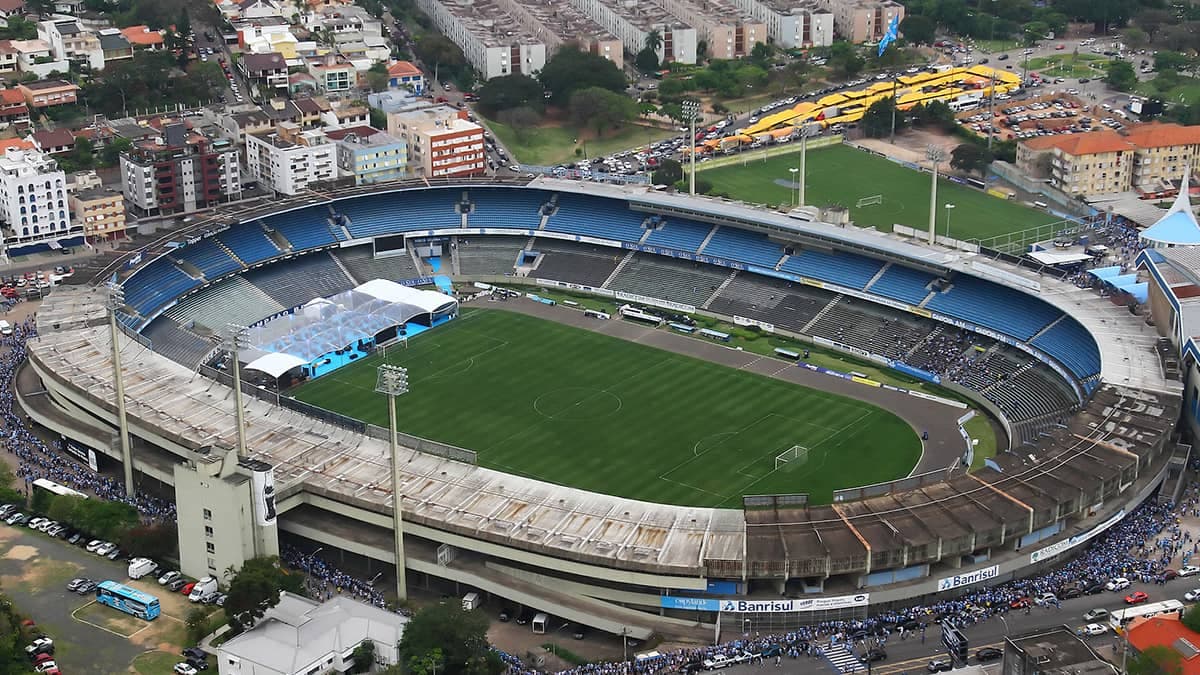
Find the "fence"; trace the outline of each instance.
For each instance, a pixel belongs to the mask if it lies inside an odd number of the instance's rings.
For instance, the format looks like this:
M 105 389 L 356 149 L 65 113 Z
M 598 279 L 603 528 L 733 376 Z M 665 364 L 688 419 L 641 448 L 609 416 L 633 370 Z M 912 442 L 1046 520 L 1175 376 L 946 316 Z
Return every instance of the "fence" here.
M 540 174 L 551 177 L 576 180 L 586 180 L 590 181 L 640 185 L 649 184 L 650 178 L 649 174 L 627 175 L 602 172 L 557 166 L 539 166 L 524 164 L 521 171 Z
M 697 164 L 697 174 L 705 170 L 742 163 L 759 160 L 765 161 L 771 157 L 790 154 L 798 154 L 801 150 L 803 145 L 799 140 L 784 144 L 768 145 L 760 149 L 738 151 L 733 154 L 719 157 Z M 841 144 L 844 136 L 840 134 L 807 139 L 807 151 Z M 685 158 L 682 162 L 685 173 L 689 170 L 689 160 Z

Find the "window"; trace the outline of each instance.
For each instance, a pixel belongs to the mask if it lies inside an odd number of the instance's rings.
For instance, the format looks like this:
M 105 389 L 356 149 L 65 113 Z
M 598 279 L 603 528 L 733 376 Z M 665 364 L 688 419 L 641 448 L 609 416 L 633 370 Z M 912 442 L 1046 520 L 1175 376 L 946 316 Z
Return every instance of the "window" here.
M 212 513 L 210 509 L 205 508 L 204 510 L 203 508 L 203 516 L 205 520 L 212 520 Z
M 215 544 L 211 542 L 206 542 L 206 548 L 207 552 L 211 554 L 215 553 Z
M 213 528 L 210 526 L 206 525 L 204 529 L 205 529 L 205 535 L 209 537 L 213 536 L 214 532 Z

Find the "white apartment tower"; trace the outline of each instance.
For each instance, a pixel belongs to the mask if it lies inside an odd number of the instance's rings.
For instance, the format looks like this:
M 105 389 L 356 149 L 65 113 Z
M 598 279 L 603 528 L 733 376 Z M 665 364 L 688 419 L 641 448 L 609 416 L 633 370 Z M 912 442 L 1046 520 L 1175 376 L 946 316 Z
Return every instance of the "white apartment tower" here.
M 49 156 L 35 150 L 21 150 L 9 149 L 0 160 L 0 214 L 5 225 L 4 240 L 5 248 L 10 250 L 47 243 L 54 249 L 58 241 L 73 236 L 71 225 L 65 174 Z

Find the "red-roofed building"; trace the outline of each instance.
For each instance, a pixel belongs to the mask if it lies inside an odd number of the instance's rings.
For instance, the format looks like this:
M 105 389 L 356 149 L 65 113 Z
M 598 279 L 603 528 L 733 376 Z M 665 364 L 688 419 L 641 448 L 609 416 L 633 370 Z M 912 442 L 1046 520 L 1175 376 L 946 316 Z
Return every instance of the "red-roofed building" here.
M 1122 192 L 1130 189 L 1135 145 L 1114 131 L 1104 129 L 1090 132 L 1037 137 L 1018 145 L 1017 165 L 1027 176 L 1045 175 L 1043 157 L 1050 156 L 1049 175 L 1051 185 L 1071 196 L 1085 196 Z
M 1200 675 L 1200 634 L 1189 629 L 1181 622 L 1177 613 L 1174 613 L 1136 619 L 1128 625 L 1127 636 L 1129 645 L 1140 653 L 1151 647 L 1159 646 L 1168 648 L 1179 654 L 1181 667 L 1178 675 Z
M 138 25 L 121 29 L 121 33 L 132 46 L 136 49 L 161 50 L 164 46 L 164 38 L 161 32 L 152 30 L 147 25 Z
M 407 87 L 415 94 L 423 96 L 425 87 L 425 79 L 422 71 L 409 61 L 395 61 L 388 66 L 388 87 Z
M 74 149 L 75 137 L 69 129 L 62 128 L 52 130 L 36 132 L 29 137 L 38 149 L 47 154 L 52 155 L 69 152 Z
M 23 92 L 15 88 L 0 89 L 0 121 L 18 125 L 27 125 L 29 121 L 28 106 Z

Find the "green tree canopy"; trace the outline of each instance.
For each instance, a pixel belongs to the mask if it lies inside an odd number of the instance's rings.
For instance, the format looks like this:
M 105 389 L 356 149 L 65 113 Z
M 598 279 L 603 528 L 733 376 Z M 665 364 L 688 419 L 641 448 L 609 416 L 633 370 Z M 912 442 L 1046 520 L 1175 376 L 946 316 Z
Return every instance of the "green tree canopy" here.
M 400 662 L 409 665 L 410 671 L 419 667 L 424 672 L 435 672 L 441 675 L 494 675 L 503 672 L 505 666 L 499 657 L 489 647 L 486 635 L 489 619 L 481 612 L 466 612 L 458 602 L 444 602 L 419 610 L 406 626 L 399 645 Z
M 907 42 L 918 45 L 925 44 L 931 44 L 934 40 L 936 28 L 935 22 L 928 17 L 921 15 L 906 15 L 899 27 L 900 31 Z
M 0 461 L 0 504 L 4 504 L 15 503 L 23 506 L 25 503 L 25 494 L 16 488 L 17 483 L 15 476 L 8 464 Z
M 592 88 L 600 88 L 615 92 L 623 92 L 627 84 L 625 76 L 612 62 L 597 54 L 581 51 L 576 47 L 569 45 L 561 48 L 547 61 L 538 76 L 545 90 L 550 93 L 551 99 L 556 105 L 566 105 L 576 91 Z
M 973 143 L 964 143 L 954 148 L 951 154 L 951 166 L 956 169 L 968 173 L 976 173 L 983 174 L 994 159 L 993 155 L 986 147 Z
M 281 590 L 299 594 L 303 589 L 303 580 L 300 574 L 290 573 L 281 566 L 278 557 L 270 557 L 257 557 L 246 561 L 229 582 L 229 590 L 224 609 L 232 627 L 238 632 L 250 626 L 261 617 L 267 609 L 277 604 Z
M 1195 632 L 1200 632 L 1200 605 L 1193 605 L 1180 615 L 1180 621 L 1189 629 Z
M 502 111 L 520 107 L 530 108 L 537 112 L 542 112 L 544 101 L 544 89 L 539 81 L 525 74 L 514 74 L 490 79 L 481 86 L 478 93 L 479 97 L 478 106 L 486 115 L 495 115 Z
M 659 70 L 660 63 L 656 51 L 648 48 L 644 48 L 636 54 L 634 63 L 636 68 L 643 73 L 650 73 Z
M 1183 664 L 1181 655 L 1169 646 L 1160 645 L 1149 647 L 1136 656 L 1126 660 L 1126 674 L 1131 675 L 1180 675 L 1183 671 Z
M 605 130 L 615 128 L 637 117 L 638 113 L 637 103 L 625 95 L 599 87 L 590 87 L 585 89 L 577 90 L 571 96 L 568 107 L 572 119 L 577 125 L 590 127 L 597 135 L 601 135 Z
M 860 123 L 865 135 L 874 138 L 889 136 L 892 131 L 893 118 L 894 116 L 896 131 L 902 131 L 905 125 L 905 114 L 898 112 L 893 116 L 895 104 L 894 99 L 887 97 L 877 101 L 870 106 L 864 114 Z
M 844 41 L 837 41 L 830 47 L 829 64 L 840 77 L 847 78 L 854 77 L 864 68 L 865 62 L 858 52 L 854 45 Z
M 653 184 L 658 185 L 672 185 L 683 179 L 683 169 L 681 163 L 672 159 L 665 159 L 660 162 L 658 167 L 652 174 L 651 179 Z
M 1110 87 L 1118 91 L 1126 92 L 1132 90 L 1137 83 L 1137 78 L 1132 64 L 1126 61 L 1120 60 L 1110 62 L 1105 81 Z

